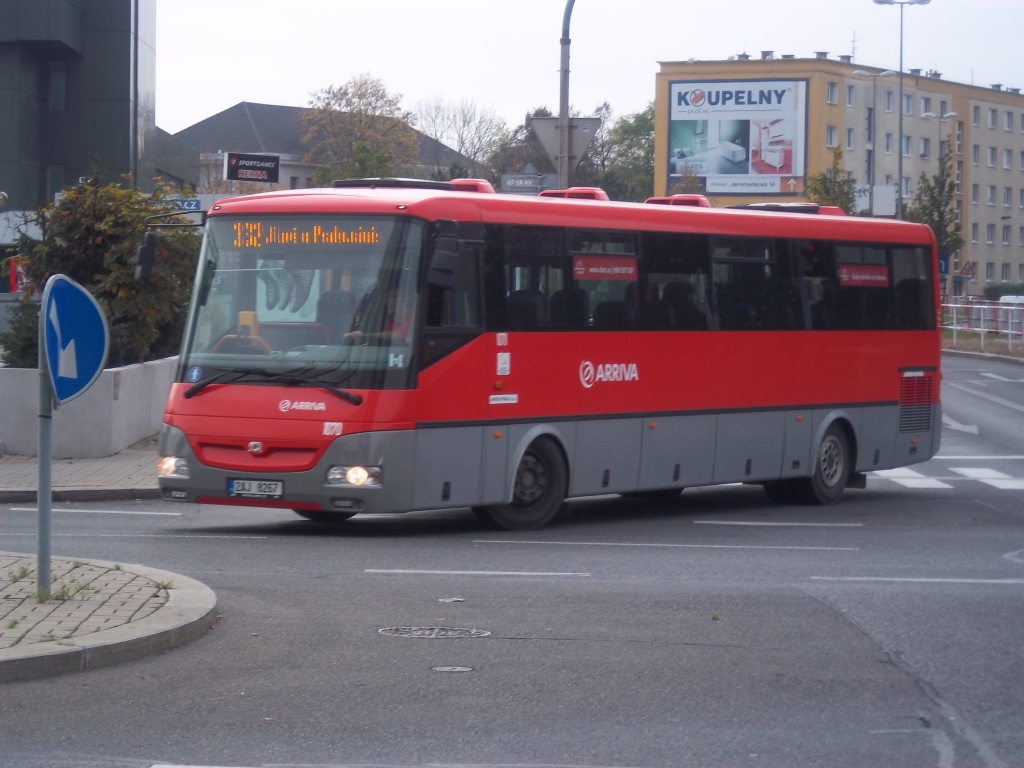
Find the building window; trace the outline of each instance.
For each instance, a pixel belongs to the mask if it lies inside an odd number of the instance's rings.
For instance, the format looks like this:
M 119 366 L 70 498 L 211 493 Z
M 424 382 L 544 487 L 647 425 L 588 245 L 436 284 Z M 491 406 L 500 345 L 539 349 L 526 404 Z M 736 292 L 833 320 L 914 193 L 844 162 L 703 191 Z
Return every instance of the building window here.
M 830 104 L 838 104 L 838 83 L 834 82 L 828 82 L 826 92 L 827 102 Z
M 995 205 L 996 199 L 996 185 L 989 185 L 987 188 L 987 205 Z
M 888 113 L 893 113 L 894 92 L 890 90 L 885 93 L 885 111 Z
M 1012 187 L 1004 187 L 1003 203 L 1004 207 L 1010 207 L 1012 204 Z
M 972 162 L 974 165 L 978 165 L 980 161 L 980 145 L 973 145 L 972 150 Z
M 955 135 L 955 149 L 957 154 L 963 154 L 963 127 L 964 125 L 962 121 L 956 122 Z
M 893 186 L 894 181 L 892 176 L 886 173 L 885 178 L 885 186 Z
M 980 126 L 980 107 L 976 106 L 973 109 L 973 126 Z
M 957 199 L 954 203 L 955 223 L 961 224 L 962 220 L 962 201 Z
M 869 106 L 866 110 L 867 130 L 867 142 L 874 144 L 874 108 Z
M 1001 266 L 1001 282 L 1008 283 L 1010 279 L 1010 263 L 1003 263 Z
M 920 138 L 920 154 L 921 158 L 926 159 L 930 158 L 930 138 Z
M 1011 227 L 1008 225 L 1004 225 L 1002 228 L 1002 241 L 1003 245 L 1010 245 L 1011 241 Z
M 972 273 L 971 282 L 976 281 L 979 274 L 978 269 L 978 262 L 973 260 L 972 265 Z
M 1018 283 L 1024 283 L 1024 264 L 1018 264 Z M 1024 228 L 1022 228 L 1022 236 L 1021 245 L 1024 245 Z
M 946 140 L 940 139 L 939 143 L 938 152 L 938 156 L 943 156 L 947 153 L 948 149 L 948 143 Z
M 1019 245 L 1024 246 L 1024 226 L 1019 228 Z M 1024 264 L 1020 264 L 1020 271 L 1024 273 Z
M 826 145 L 829 147 L 838 147 L 838 130 L 837 126 L 829 125 L 826 129 Z
M 49 66 L 48 95 L 49 111 L 66 111 L 67 105 L 67 80 L 66 63 L 63 61 L 50 61 Z
M 986 227 L 986 244 L 995 244 L 995 234 L 996 224 L 988 224 Z
M 855 91 L 853 85 L 848 84 L 846 88 L 846 106 L 853 107 L 855 103 L 854 99 L 854 95 Z
M 985 271 L 986 277 L 986 282 L 994 282 L 994 272 L 995 262 L 987 262 Z
M 955 194 L 961 194 L 961 188 L 963 172 L 963 161 L 956 161 L 955 166 Z
M 892 154 L 893 148 L 893 133 L 886 133 L 885 138 L 885 154 Z
M 902 179 L 902 197 L 907 198 L 911 197 L 911 177 L 905 175 Z
M 979 203 L 979 184 L 973 184 L 972 186 L 971 193 L 972 203 L 976 204 Z
M 993 168 L 996 167 L 996 157 L 997 151 L 995 147 L 989 147 L 987 154 L 987 160 L 988 166 Z
M 1023 210 L 1024 208 L 1024 189 L 1023 187 L 1020 191 L 1020 200 L 1019 205 Z
M 1006 111 L 1004 117 L 1004 129 L 1007 131 L 1012 131 L 1014 124 L 1014 116 L 1012 112 Z
M 289 180 L 289 189 L 295 190 L 299 188 L 299 177 L 295 176 L 291 176 Z
M 866 156 L 866 170 L 865 177 L 867 180 L 868 184 L 872 185 L 875 183 L 874 168 L 874 149 L 868 149 L 865 154 Z
M 61 192 L 64 186 L 64 177 L 65 169 L 64 165 L 59 164 L 55 165 L 48 165 L 46 172 L 46 183 L 47 181 L 46 193 L 48 202 L 53 202 L 57 193 Z
M 944 100 L 940 100 L 939 116 L 942 117 L 948 113 L 948 103 Z
M 846 128 L 846 149 L 850 150 L 854 149 L 854 128 Z
M 931 113 L 931 99 L 928 97 L 921 97 L 921 114 Z
M 901 152 L 904 157 L 911 157 L 912 137 L 908 136 L 902 136 L 902 143 Z
M 1003 165 L 1004 169 L 1012 169 L 1012 150 L 1006 149 L 1003 152 Z
M 997 109 L 988 109 L 988 127 L 991 129 L 995 129 L 997 120 Z
M 978 243 L 979 226 L 976 222 L 971 225 L 971 243 Z
M 912 116 L 912 103 L 913 97 L 909 94 L 904 94 L 903 99 L 902 109 L 905 116 Z

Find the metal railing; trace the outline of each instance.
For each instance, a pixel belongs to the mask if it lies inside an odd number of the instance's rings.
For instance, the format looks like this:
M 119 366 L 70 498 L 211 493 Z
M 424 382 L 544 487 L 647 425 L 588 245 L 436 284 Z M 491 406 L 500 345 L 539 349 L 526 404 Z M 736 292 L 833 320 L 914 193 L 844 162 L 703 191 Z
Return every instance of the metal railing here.
M 968 301 L 970 302 L 947 303 L 942 304 L 942 327 L 952 331 L 953 345 L 956 346 L 958 332 L 965 332 L 979 337 L 982 351 L 984 351 L 986 335 L 995 334 L 997 338 L 1005 338 L 1008 348 L 1012 350 L 1015 336 L 1020 344 L 1024 344 L 1024 305 L 1003 303 L 988 301 Z

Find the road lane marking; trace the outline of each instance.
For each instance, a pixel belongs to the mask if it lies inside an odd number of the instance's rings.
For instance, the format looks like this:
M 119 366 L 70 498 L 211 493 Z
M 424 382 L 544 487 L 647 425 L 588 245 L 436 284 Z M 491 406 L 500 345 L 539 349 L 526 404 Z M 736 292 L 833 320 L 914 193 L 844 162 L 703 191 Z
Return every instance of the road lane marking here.
M 195 539 L 199 538 L 218 539 L 268 539 L 268 536 L 222 535 L 199 534 L 193 535 L 171 534 L 89 534 L 53 533 L 52 536 L 57 537 L 110 538 L 176 538 Z M 36 533 L 0 533 L 0 538 L 7 537 L 36 537 Z
M 895 478 L 921 478 L 925 477 L 923 474 L 909 468 L 901 467 L 899 468 L 873 471 L 873 474 L 890 479 Z
M 956 421 L 949 416 L 944 414 L 942 417 L 942 421 L 945 426 L 951 429 L 971 434 L 978 435 L 978 427 L 975 425 L 966 425 Z
M 144 511 L 118 510 L 88 509 L 77 509 L 53 507 L 52 512 L 103 514 L 145 515 L 150 516 L 180 516 L 182 512 L 166 512 Z M 15 512 L 37 512 L 37 507 L 9 507 L 6 511 Z
M 980 482 L 1002 490 L 1024 490 L 1024 480 L 1020 479 L 981 479 Z
M 384 574 L 429 575 L 516 576 L 568 577 L 590 577 L 591 573 L 575 572 L 523 572 L 489 571 L 459 570 L 434 570 L 412 569 L 365 569 L 363 573 Z
M 496 540 L 473 540 L 473 543 L 488 544 L 577 546 L 614 547 L 665 548 L 697 548 L 720 549 L 769 550 L 805 550 L 828 551 L 858 551 L 857 547 L 780 546 L 758 545 L 733 545 L 661 543 L 596 542 L 554 541 Z
M 1024 383 L 1024 379 L 1012 379 L 1001 376 L 1001 375 L 988 372 L 983 372 L 979 375 L 999 381 L 1003 382 L 1012 383 Z
M 962 468 L 950 467 L 950 470 L 957 473 L 973 479 L 1011 479 L 1010 476 L 998 471 L 988 468 Z
M 928 478 L 923 474 L 907 468 L 896 468 L 892 469 L 873 471 L 873 475 L 890 480 L 908 488 L 921 489 L 949 489 L 953 487 L 939 480 Z
M 1024 455 L 1012 455 L 990 456 L 948 456 L 938 455 L 931 458 L 938 460 L 1024 460 Z
M 1024 579 L 978 579 L 956 578 L 923 578 L 901 577 L 840 577 L 810 576 L 811 580 L 857 582 L 885 582 L 908 583 L 926 583 L 979 584 L 1024 585 Z
M 967 387 L 951 382 L 947 382 L 949 386 L 964 392 L 1012 409 L 1016 410 L 1020 412 L 1024 412 L 1024 406 L 996 396 Z
M 1003 555 L 1002 558 L 1015 562 L 1024 564 L 1024 550 L 1018 550 L 1016 551 L 1010 552 Z
M 825 523 L 783 522 L 738 521 L 700 520 L 694 520 L 693 524 L 721 525 L 736 526 L 755 526 L 798 527 L 862 527 L 863 523 Z

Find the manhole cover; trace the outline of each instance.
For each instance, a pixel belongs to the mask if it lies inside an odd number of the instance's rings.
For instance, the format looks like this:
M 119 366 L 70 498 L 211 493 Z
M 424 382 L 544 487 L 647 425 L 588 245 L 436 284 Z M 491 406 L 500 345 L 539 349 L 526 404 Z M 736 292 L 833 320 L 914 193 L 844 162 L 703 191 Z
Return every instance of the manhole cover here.
M 442 672 L 458 673 L 459 672 L 469 672 L 473 671 L 473 667 L 453 666 L 437 666 L 432 668 L 433 671 Z
M 426 627 L 392 627 L 378 629 L 379 634 L 395 636 L 440 639 L 450 639 L 484 637 L 488 636 L 492 633 L 487 630 L 460 628 Z

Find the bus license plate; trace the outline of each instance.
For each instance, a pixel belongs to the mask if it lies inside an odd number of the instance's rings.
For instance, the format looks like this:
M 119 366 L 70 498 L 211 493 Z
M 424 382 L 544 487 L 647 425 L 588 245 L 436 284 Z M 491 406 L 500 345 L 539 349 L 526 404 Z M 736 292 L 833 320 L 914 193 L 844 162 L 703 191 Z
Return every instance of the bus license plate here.
M 227 485 L 228 495 L 232 497 L 254 498 L 258 499 L 269 498 L 279 498 L 283 496 L 283 482 L 263 480 L 228 479 Z

